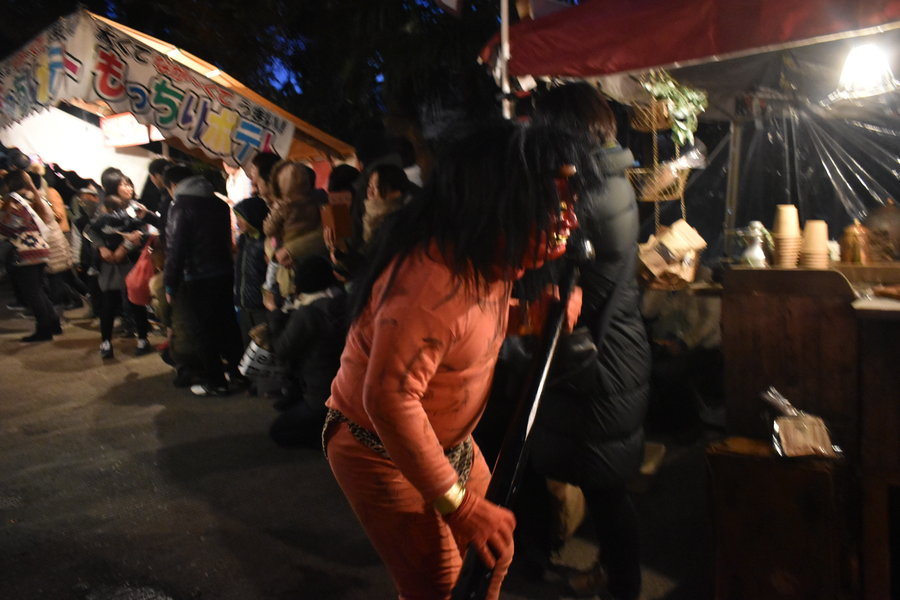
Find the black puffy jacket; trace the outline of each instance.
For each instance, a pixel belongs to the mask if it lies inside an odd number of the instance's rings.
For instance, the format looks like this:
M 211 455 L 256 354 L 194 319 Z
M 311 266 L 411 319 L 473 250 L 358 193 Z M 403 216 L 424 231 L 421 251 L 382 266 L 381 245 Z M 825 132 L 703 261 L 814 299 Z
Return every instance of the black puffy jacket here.
M 175 191 L 175 199 L 169 210 L 166 235 L 166 259 L 164 273 L 164 283 L 167 291 L 173 293 L 182 282 L 224 276 L 233 277 L 233 261 L 231 235 L 230 207 L 215 195 L 212 185 L 203 176 L 193 176 L 179 183 Z
M 530 450 L 534 468 L 543 475 L 585 487 L 607 487 L 620 485 L 637 472 L 641 463 L 643 450 L 643 422 L 648 400 L 651 355 L 640 311 L 640 293 L 635 275 L 631 272 L 623 279 L 599 353 L 599 359 L 581 374 L 584 379 L 561 394 L 558 387 L 548 387 L 531 435 Z M 582 268 L 580 282 L 583 292 L 583 305 L 578 324 L 595 328 L 629 256 L 636 254 L 639 221 L 634 192 L 625 175 L 625 169 L 634 163 L 631 151 L 616 147 L 601 150 L 598 157 L 604 180 L 600 188 L 582 196 L 579 215 L 582 228 L 595 247 L 596 260 Z
M 311 409 L 321 411 L 324 417 L 324 404 L 330 394 L 331 383 L 339 368 L 347 329 L 347 294 L 342 286 L 335 286 L 328 289 L 324 296 L 308 304 L 285 313 L 280 310 L 268 312 L 268 323 L 270 339 L 275 355 L 303 380 L 303 401 Z

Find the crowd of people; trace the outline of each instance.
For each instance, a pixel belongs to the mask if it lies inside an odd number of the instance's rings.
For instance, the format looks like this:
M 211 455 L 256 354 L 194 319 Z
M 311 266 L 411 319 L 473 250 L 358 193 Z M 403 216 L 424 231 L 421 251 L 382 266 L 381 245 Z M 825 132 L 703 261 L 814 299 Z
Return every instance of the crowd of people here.
M 344 164 L 332 169 L 326 189 L 318 189 L 311 167 L 267 153 L 257 154 L 246 168 L 251 187 L 229 205 L 207 177 L 162 157 L 150 163 L 149 176 L 160 198 L 153 208 L 137 201 L 132 181 L 114 166 L 104 170 L 99 187 L 87 183 L 73 194 L 61 219 L 45 183 L 24 157 L 10 153 L 3 179 L 0 233 L 8 242 L 6 265 L 18 301 L 35 316 L 35 331 L 22 342 L 47 341 L 62 332 L 54 285 L 77 301 L 83 297 L 100 322 L 100 355 L 111 360 L 116 319 L 136 337 L 136 355 L 153 352 L 147 336 L 153 326 L 166 334 L 159 353 L 174 369 L 173 384 L 200 396 L 220 396 L 240 390 L 271 397 L 280 412 L 269 433 L 281 445 L 323 446 L 337 481 L 392 576 L 401 598 L 448 598 L 468 549 L 494 570 L 487 598 L 496 598 L 513 554 L 514 513 L 483 498 L 491 475 L 478 443 L 476 428 L 484 412 L 507 331 L 508 310 L 514 296 L 524 303 L 557 281 L 553 261 L 565 251 L 577 215 L 597 257 L 582 266 L 583 309 L 574 306 L 570 327 L 588 327 L 599 350 L 590 388 L 573 392 L 560 417 L 544 419 L 537 428 L 532 472 L 580 486 L 587 496 L 613 598 L 634 600 L 641 589 L 636 517 L 624 486 L 640 465 L 641 423 L 646 406 L 650 356 L 637 308 L 634 268 L 638 227 L 634 195 L 622 173 L 630 156 L 615 144 L 615 119 L 596 89 L 575 83 L 548 94 L 531 124 L 497 122 L 462 131 L 435 156 L 434 168 L 423 184 L 398 154 L 359 155 L 360 169 Z M 278 381 L 247 376 L 246 362 L 264 350 L 282 367 Z M 573 198 L 560 197 L 560 168 L 574 165 Z M 228 166 L 229 191 L 242 189 L 237 168 Z M 132 286 L 144 285 L 153 301 L 143 302 Z M 546 558 L 552 549 L 525 537 Z M 148 260 L 154 265 L 147 278 L 137 277 Z

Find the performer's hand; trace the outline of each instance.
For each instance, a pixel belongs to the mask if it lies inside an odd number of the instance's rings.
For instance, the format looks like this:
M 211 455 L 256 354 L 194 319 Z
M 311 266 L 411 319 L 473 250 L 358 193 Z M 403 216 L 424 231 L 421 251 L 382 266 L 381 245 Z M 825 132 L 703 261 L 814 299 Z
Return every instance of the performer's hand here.
M 496 566 L 503 567 L 503 574 L 511 561 L 514 549 L 513 538 L 513 531 L 515 527 L 515 517 L 511 511 L 494 504 L 475 494 L 466 493 L 459 508 L 443 517 L 450 528 L 461 555 L 471 544 L 485 565 L 492 569 Z

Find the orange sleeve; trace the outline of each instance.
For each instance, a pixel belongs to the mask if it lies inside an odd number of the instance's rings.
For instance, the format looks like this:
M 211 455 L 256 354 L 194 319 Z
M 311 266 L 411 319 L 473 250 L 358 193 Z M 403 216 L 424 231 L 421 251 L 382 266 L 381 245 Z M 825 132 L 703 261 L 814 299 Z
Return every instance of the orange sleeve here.
M 364 383 L 363 406 L 392 460 L 401 472 L 429 503 L 448 490 L 459 477 L 446 457 L 422 403 L 430 381 L 437 371 L 452 339 L 451 327 L 430 310 L 417 305 L 387 300 L 374 314 L 372 342 Z

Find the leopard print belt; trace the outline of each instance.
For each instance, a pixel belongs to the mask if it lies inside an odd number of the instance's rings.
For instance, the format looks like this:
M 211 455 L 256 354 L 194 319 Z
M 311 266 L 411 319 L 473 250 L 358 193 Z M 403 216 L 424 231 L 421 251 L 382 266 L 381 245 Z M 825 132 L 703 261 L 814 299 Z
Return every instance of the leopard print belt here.
M 323 451 L 327 455 L 324 436 L 327 429 L 331 423 L 346 423 L 350 432 L 357 441 L 386 459 L 391 460 L 388 452 L 377 434 L 351 421 L 341 412 L 329 407 L 323 429 Z M 444 451 L 445 455 L 458 474 L 460 485 L 465 485 L 470 475 L 474 457 L 474 449 L 472 437 L 468 435 L 463 442 Z

